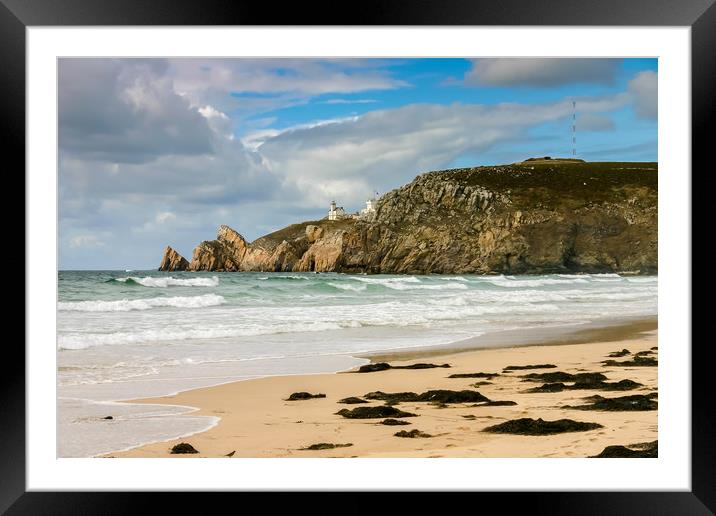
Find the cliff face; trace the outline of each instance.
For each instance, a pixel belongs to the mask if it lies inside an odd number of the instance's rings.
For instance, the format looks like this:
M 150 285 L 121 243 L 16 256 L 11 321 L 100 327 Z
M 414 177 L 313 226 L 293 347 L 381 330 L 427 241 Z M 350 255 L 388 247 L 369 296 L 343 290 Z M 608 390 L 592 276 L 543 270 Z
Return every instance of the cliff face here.
M 229 227 L 221 226 L 216 240 L 202 242 L 196 249 L 187 270 L 246 271 L 323 271 L 389 273 L 512 273 L 587 272 L 657 272 L 657 165 L 653 163 L 563 163 L 525 162 L 514 165 L 432 172 L 417 177 L 414 181 L 383 196 L 372 220 L 315 221 L 292 225 L 250 243 Z M 160 270 L 178 270 L 164 256 Z

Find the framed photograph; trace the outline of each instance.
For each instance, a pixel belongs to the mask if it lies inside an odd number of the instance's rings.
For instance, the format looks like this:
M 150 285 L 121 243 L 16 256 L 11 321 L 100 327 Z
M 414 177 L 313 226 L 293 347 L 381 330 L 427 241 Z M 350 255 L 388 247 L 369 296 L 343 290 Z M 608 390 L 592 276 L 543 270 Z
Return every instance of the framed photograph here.
M 519 501 L 547 512 L 713 514 L 714 478 L 703 348 L 691 346 L 691 168 L 705 166 L 705 127 L 713 117 L 715 8 L 707 1 L 665 7 L 556 2 L 547 10 L 526 2 L 511 2 L 509 11 L 462 1 L 406 7 L 395 1 L 366 6 L 349 25 L 330 16 L 234 6 L 233 11 L 194 4 L 115 5 L 110 9 L 79 0 L 59 9 L 50 2 L 3 2 L 2 17 L 7 137 L 26 168 L 26 306 L 25 373 L 9 372 L 4 381 L 2 508 L 12 515 L 49 510 L 71 514 L 79 500 L 94 512 L 126 512 L 135 495 L 107 491 L 414 491 L 525 492 Z

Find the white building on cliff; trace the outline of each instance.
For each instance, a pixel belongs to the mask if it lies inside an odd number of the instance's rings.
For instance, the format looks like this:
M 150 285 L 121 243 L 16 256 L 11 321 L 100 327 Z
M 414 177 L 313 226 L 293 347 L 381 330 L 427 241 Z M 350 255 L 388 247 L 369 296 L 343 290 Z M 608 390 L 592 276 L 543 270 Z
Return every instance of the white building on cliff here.
M 372 198 L 366 201 L 366 207 L 358 212 L 352 214 L 348 214 L 343 207 L 339 207 L 336 205 L 336 201 L 331 201 L 330 207 L 328 213 L 328 220 L 334 221 L 352 218 L 353 219 L 371 219 L 376 213 L 377 202 L 375 198 Z
M 334 221 L 343 219 L 348 218 L 348 216 L 345 211 L 343 207 L 336 207 L 336 200 L 331 201 L 330 208 L 328 214 L 328 220 Z

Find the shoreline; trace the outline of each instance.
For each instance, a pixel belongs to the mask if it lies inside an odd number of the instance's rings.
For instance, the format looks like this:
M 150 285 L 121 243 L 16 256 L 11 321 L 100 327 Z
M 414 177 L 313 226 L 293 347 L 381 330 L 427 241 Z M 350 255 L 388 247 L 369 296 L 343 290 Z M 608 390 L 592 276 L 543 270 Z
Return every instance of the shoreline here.
M 593 341 L 606 342 L 613 342 L 636 336 L 658 328 L 658 316 L 619 319 L 610 324 L 605 324 L 604 320 L 576 324 L 572 326 L 555 326 L 531 327 L 524 329 L 513 329 L 485 334 L 441 345 L 391 349 L 373 352 L 351 354 L 357 358 L 364 358 L 374 362 L 397 360 L 411 360 L 486 349 L 498 349 L 537 346 L 553 346 L 588 343 Z M 494 343 L 488 346 L 487 342 Z
M 474 380 L 446 379 L 447 373 L 485 370 L 487 364 L 503 363 L 500 367 L 506 367 L 510 361 L 540 363 L 548 362 L 557 366 L 553 371 L 575 372 L 590 364 L 589 371 L 597 370 L 592 363 L 625 346 L 633 352 L 649 350 L 657 344 L 657 321 L 654 317 L 614 323 L 608 326 L 562 328 L 555 335 L 554 328 L 531 329 L 528 337 L 516 329 L 428 348 L 416 348 L 351 355 L 375 362 L 387 361 L 394 365 L 407 365 L 417 359 L 430 358 L 440 363 L 451 363 L 451 369 L 438 368 L 416 371 L 386 371 L 362 374 L 344 372 L 301 375 L 272 376 L 228 382 L 213 386 L 179 392 L 174 395 L 123 401 L 130 404 L 180 405 L 190 409 L 193 416 L 219 417 L 218 423 L 203 431 L 179 438 L 143 444 L 126 450 L 97 455 L 101 457 L 220 457 L 234 451 L 236 457 L 389 456 L 515 456 L 501 445 L 473 448 L 445 442 L 474 424 L 474 419 L 463 420 L 465 413 L 476 410 L 463 404 L 440 408 L 405 402 L 405 410 L 421 411 L 415 423 L 404 428 L 418 428 L 422 431 L 451 414 L 462 413 L 447 426 L 453 431 L 436 434 L 430 439 L 399 439 L 392 435 L 398 429 L 375 424 L 378 420 L 349 420 L 334 414 L 339 409 L 366 405 L 345 405 L 336 403 L 340 397 L 360 396 L 367 392 L 381 390 L 388 392 L 422 391 L 429 388 L 466 389 Z M 613 423 L 616 416 L 624 415 L 638 427 L 634 443 L 656 439 L 657 411 L 600 413 L 565 409 L 563 403 L 596 394 L 604 396 L 642 394 L 657 387 L 657 367 L 619 368 L 604 370 L 609 380 L 631 379 L 643 385 L 639 390 L 624 392 L 579 391 L 525 395 L 524 388 L 535 386 L 526 384 L 515 374 L 501 373 L 493 382 L 475 388 L 492 399 L 515 398 L 517 408 L 502 406 L 478 409 L 473 416 L 485 423 L 509 413 L 526 417 L 554 412 L 577 420 L 594 421 L 606 419 Z M 592 432 L 575 432 L 548 437 L 490 436 L 489 442 L 570 440 Z M 300 447 L 322 442 L 343 443 L 334 437 L 345 434 L 356 435 L 350 447 L 304 452 Z M 184 439 L 190 440 L 201 453 L 194 455 L 170 455 L 169 449 Z M 326 398 L 290 402 L 286 400 L 291 391 L 325 392 Z M 520 456 L 549 456 L 541 446 L 533 449 L 517 446 Z M 357 443 L 371 434 L 385 434 L 382 440 Z M 429 455 L 416 446 L 431 445 L 441 442 Z M 632 442 L 613 443 L 613 438 L 600 438 L 595 441 L 626 445 Z M 563 404 L 549 409 L 543 402 L 558 401 Z M 582 456 L 574 448 L 562 456 Z M 479 434 L 466 441 L 481 441 L 486 434 Z M 487 339 L 493 346 L 478 348 Z M 626 432 L 623 439 L 629 440 L 631 434 Z M 292 443 L 300 436 L 303 442 Z M 517 398 L 524 398 L 528 406 Z

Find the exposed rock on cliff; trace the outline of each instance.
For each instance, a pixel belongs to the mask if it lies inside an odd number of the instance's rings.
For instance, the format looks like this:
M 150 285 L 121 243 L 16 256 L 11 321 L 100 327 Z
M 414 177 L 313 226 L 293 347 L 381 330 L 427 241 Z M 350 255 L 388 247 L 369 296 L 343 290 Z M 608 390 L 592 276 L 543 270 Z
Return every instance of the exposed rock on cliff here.
M 183 271 L 189 269 L 189 262 L 168 245 L 165 249 L 159 268 L 159 270 Z
M 535 161 L 511 165 L 442 171 L 423 174 L 410 183 L 386 194 L 378 201 L 375 216 L 370 220 L 313 221 L 292 225 L 249 243 L 238 233 L 227 226 L 221 226 L 216 240 L 202 242 L 195 250 L 188 270 L 244 271 L 330 271 L 384 273 L 466 273 L 657 272 L 657 163 L 594 163 Z M 159 270 L 179 270 L 172 261 L 164 259 Z

